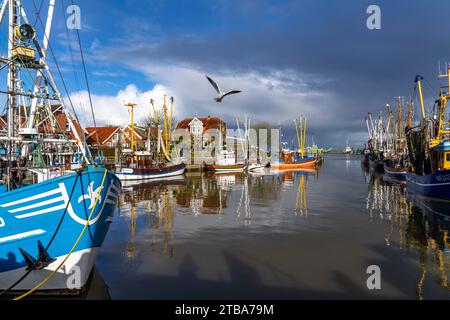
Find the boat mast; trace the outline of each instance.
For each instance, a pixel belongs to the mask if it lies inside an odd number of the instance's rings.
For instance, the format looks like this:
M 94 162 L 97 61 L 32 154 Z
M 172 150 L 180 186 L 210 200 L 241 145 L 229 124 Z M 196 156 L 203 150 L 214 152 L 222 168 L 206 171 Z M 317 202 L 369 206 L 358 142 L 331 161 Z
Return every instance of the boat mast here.
M 408 111 L 407 124 L 408 128 L 411 128 L 412 120 L 413 104 L 412 100 L 410 100 L 409 105 Z
M 447 92 L 443 92 L 443 90 L 441 90 L 440 98 L 439 119 L 439 125 L 438 134 L 436 140 L 437 140 L 433 145 L 437 144 L 441 142 L 442 142 L 443 136 L 447 134 L 450 134 L 450 130 L 445 130 L 444 128 L 444 124 L 449 124 L 444 122 L 445 120 L 445 114 L 447 102 L 450 97 L 450 63 L 447 67 L 447 74 L 441 75 L 438 76 L 441 77 L 447 77 L 448 81 L 448 85 Z
M 419 96 L 421 107 L 422 115 L 422 119 L 425 119 L 426 117 L 425 109 L 424 105 L 422 89 L 421 81 L 424 79 L 422 76 L 418 75 L 416 75 L 415 82 L 416 82 L 418 86 Z
M 45 27 L 45 31 L 43 39 L 43 45 L 41 51 L 42 57 L 41 55 L 40 62 L 42 64 L 44 64 L 46 60 L 47 49 L 49 44 L 49 39 L 51 30 L 54 11 L 55 4 L 55 0 L 50 0 L 49 5 L 47 19 Z M 37 105 L 38 99 L 34 97 L 31 104 L 30 113 L 28 120 L 28 127 L 29 129 L 33 128 Z M 42 74 L 38 69 L 36 76 L 33 93 L 36 94 L 39 92 L 42 78 Z
M 402 111 L 402 105 L 401 98 L 399 95 L 398 99 L 398 103 L 397 122 L 397 130 L 398 138 L 396 146 L 397 146 L 397 152 L 402 152 L 403 150 L 403 133 L 404 135 L 402 128 L 402 116 L 403 118 Z
M 388 129 L 389 131 L 389 124 L 390 124 L 392 131 L 391 133 L 392 139 L 391 138 L 392 146 L 392 147 L 395 152 L 396 146 L 396 140 L 395 142 L 396 135 L 396 131 L 395 124 L 393 120 L 393 114 L 389 103 L 386 104 L 386 105 L 389 118 L 389 123 L 386 129 L 387 130 L 386 135 L 387 133 L 387 142 L 388 140 L 389 134 Z M 389 145 L 388 148 L 389 150 Z
M 130 137 L 130 146 L 131 152 L 134 156 L 135 150 L 135 135 L 134 116 L 134 108 L 138 105 L 134 103 L 128 103 L 124 105 L 124 106 L 128 108 L 130 115 L 130 122 L 131 120 L 130 127 L 131 132 Z
M 12 63 L 13 55 L 13 50 L 16 44 L 16 40 L 14 36 L 14 29 L 18 23 L 17 6 L 16 0 L 8 0 L 9 13 L 8 20 L 8 60 L 9 64 L 8 69 L 7 82 L 8 92 L 7 129 L 8 149 L 7 147 L 8 165 L 7 169 L 8 181 L 8 189 L 11 189 L 11 167 L 12 155 L 15 145 L 12 138 L 14 135 L 14 125 L 16 122 L 14 119 L 14 115 L 16 100 L 15 93 L 17 72 L 16 65 Z

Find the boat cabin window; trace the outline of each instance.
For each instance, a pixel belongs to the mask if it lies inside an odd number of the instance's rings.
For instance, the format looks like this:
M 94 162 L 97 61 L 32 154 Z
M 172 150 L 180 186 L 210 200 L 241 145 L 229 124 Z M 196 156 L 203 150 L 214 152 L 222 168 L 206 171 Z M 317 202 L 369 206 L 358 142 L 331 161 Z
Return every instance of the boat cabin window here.
M 444 153 L 444 160 L 443 165 L 444 169 L 450 169 L 450 151 L 448 151 Z

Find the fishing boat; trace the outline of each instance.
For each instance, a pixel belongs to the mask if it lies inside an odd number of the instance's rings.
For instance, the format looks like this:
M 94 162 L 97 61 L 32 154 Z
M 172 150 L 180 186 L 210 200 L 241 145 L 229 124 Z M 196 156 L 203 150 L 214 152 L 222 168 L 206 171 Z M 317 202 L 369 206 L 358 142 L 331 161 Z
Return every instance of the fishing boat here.
M 164 129 L 160 131 L 158 120 L 156 120 L 156 127 L 158 134 L 158 145 L 157 149 L 154 153 L 150 151 L 150 140 L 147 144 L 147 150 L 138 150 L 135 141 L 134 109 L 137 105 L 133 103 L 124 104 L 129 110 L 131 120 L 129 137 L 130 143 L 130 149 L 125 149 L 120 152 L 121 156 L 119 164 L 116 164 L 116 175 L 122 182 L 129 181 L 133 181 L 153 179 L 159 179 L 181 175 L 185 174 L 186 166 L 182 161 L 172 161 L 170 153 L 170 144 L 172 124 L 172 117 L 167 115 L 166 97 L 164 95 L 163 114 Z M 157 113 L 154 100 L 151 100 L 154 110 L 155 116 Z M 171 98 L 170 111 L 172 115 L 173 103 L 173 98 Z
M 305 153 L 306 147 L 306 118 L 300 117 L 298 124 L 296 119 L 294 120 L 294 124 L 296 131 L 296 135 L 299 148 L 298 151 L 281 150 L 280 155 L 280 159 L 272 161 L 270 164 L 271 167 L 280 170 L 310 169 L 314 169 L 316 167 L 317 159 L 317 155 L 309 156 Z
M 178 164 L 169 165 L 165 164 L 160 167 L 151 166 L 147 167 L 139 166 L 141 167 L 116 167 L 116 176 L 122 181 L 146 180 L 149 179 L 158 179 L 181 175 L 183 175 L 186 169 L 186 165 L 182 163 Z
M 445 120 L 445 114 L 447 102 L 450 97 L 450 64 L 447 68 L 447 74 L 439 76 L 448 78 L 448 85 L 446 89 L 441 88 L 439 99 L 436 100 L 435 113 L 432 117 L 427 118 L 424 105 L 421 82 L 424 78 L 417 75 L 415 80 L 419 95 L 422 114 L 421 122 L 416 126 L 407 125 L 406 132 L 409 153 L 408 153 L 411 166 L 406 175 L 408 191 L 426 196 L 445 199 L 450 199 L 450 141 L 449 137 L 450 131 L 448 120 Z
M 369 163 L 370 149 L 365 146 L 362 152 L 361 163 L 361 164 L 364 168 L 368 168 L 369 167 Z
M 74 293 L 82 291 L 88 280 L 96 260 L 96 256 L 104 240 L 117 205 L 121 184 L 115 174 L 102 166 L 93 163 L 93 156 L 88 148 L 80 125 L 67 107 L 60 93 L 56 80 L 47 63 L 46 54 L 49 45 L 55 0 L 48 0 L 48 12 L 42 44 L 37 40 L 36 31 L 29 23 L 25 7 L 17 0 L 2 1 L 0 12 L 0 23 L 8 16 L 8 57 L 0 57 L 1 70 L 7 70 L 7 90 L 1 91 L 7 95 L 7 115 L 2 117 L 7 127 L 6 135 L 0 135 L 0 142 L 6 151 L 5 157 L 1 159 L 0 168 L 3 179 L 0 188 L 0 295 L 22 293 L 17 299 L 21 299 L 35 292 L 56 293 Z M 44 155 L 67 155 L 67 168 L 53 162 Z M 74 170 L 70 158 L 75 154 L 79 154 L 83 162 Z M 32 78 L 32 88 L 25 88 L 27 82 L 20 80 L 23 73 Z
M 389 176 L 389 177 L 398 179 L 402 180 L 406 179 L 406 177 L 407 169 L 403 166 L 400 165 L 400 164 L 396 166 L 391 162 L 388 162 L 384 163 L 384 171 L 385 175 Z
M 286 170 L 307 169 L 311 169 L 315 168 L 317 159 L 316 157 L 302 157 L 298 155 L 294 156 L 294 151 L 289 153 L 282 153 L 282 159 L 278 161 L 273 161 L 270 163 L 270 167 L 275 169 L 282 170 Z
M 369 151 L 365 154 L 368 159 L 368 167 L 376 171 L 383 172 L 384 168 L 384 161 L 386 158 L 387 147 L 386 144 L 386 128 L 383 121 L 383 117 L 380 113 L 379 118 L 374 121 L 372 119 L 371 112 L 365 119 L 368 131 L 368 139 L 367 144 Z
M 348 143 L 348 140 L 346 140 L 346 147 L 344 151 L 344 154 L 351 154 L 352 152 L 352 150 Z
M 221 172 L 244 172 L 248 165 L 243 163 L 236 163 L 235 153 L 231 151 L 223 151 L 217 158 L 214 164 L 210 164 L 204 163 L 203 166 L 206 171 Z
M 406 140 L 403 128 L 402 109 L 402 98 L 398 96 L 397 122 L 395 123 L 392 111 L 389 102 L 386 106 L 389 117 L 389 124 L 386 129 L 386 134 L 387 156 L 384 162 L 384 171 L 385 175 L 391 178 L 402 180 L 406 179 L 407 166 L 405 161 L 406 147 Z M 412 107 L 412 102 L 411 100 L 408 115 L 408 123 L 411 123 Z M 389 127 L 391 130 L 389 133 Z
M 247 169 L 250 172 L 255 172 L 264 171 L 266 167 L 267 169 L 268 164 L 256 163 L 250 163 Z

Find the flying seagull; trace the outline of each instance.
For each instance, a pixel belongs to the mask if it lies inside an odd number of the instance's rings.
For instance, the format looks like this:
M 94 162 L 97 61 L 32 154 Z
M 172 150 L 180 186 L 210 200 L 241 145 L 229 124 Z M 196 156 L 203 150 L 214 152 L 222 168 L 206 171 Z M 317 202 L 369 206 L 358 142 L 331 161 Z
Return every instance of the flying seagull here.
M 227 92 L 226 93 L 221 91 L 217 83 L 209 77 L 206 75 L 205 75 L 208 80 L 216 91 L 218 95 L 214 100 L 218 102 L 221 102 L 224 97 L 228 95 L 233 94 L 239 93 L 242 91 L 236 90 L 234 90 Z

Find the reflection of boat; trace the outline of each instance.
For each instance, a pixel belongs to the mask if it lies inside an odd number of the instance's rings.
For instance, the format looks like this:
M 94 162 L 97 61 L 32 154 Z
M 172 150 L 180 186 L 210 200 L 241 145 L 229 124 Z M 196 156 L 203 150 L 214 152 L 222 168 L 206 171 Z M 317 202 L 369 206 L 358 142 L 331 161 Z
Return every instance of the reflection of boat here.
M 158 185 L 179 185 L 184 184 L 186 180 L 184 175 L 178 175 L 174 176 L 171 176 L 163 178 L 157 179 L 135 180 L 131 180 L 122 182 L 122 187 L 126 188 L 129 187 L 137 186 L 142 187 L 148 187 Z
M 317 170 L 315 169 L 307 169 L 309 168 L 301 169 L 282 170 L 275 169 L 271 168 L 273 169 L 269 172 L 272 174 L 283 174 L 304 175 L 308 175 L 317 174 Z
M 421 271 L 413 276 L 417 279 L 417 286 L 416 295 L 418 299 L 423 299 L 425 295 L 425 280 L 427 276 L 445 288 L 450 288 L 448 282 L 448 272 L 450 245 L 449 241 L 450 217 L 450 201 L 438 199 L 433 199 L 416 194 L 409 193 L 402 183 L 386 183 L 380 174 L 371 173 L 369 183 L 369 193 L 367 199 L 367 210 L 371 219 L 378 217 L 387 224 L 385 239 L 387 246 L 397 246 L 401 249 L 406 248 L 415 252 L 418 257 L 418 261 Z
M 130 167 L 122 167 L 118 166 L 116 170 L 116 176 L 122 181 L 144 180 L 149 179 L 159 179 L 167 177 L 182 175 L 186 169 L 186 165 L 182 163 L 181 164 L 169 165 L 161 167 L 138 167 L 134 168 Z

